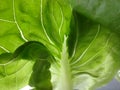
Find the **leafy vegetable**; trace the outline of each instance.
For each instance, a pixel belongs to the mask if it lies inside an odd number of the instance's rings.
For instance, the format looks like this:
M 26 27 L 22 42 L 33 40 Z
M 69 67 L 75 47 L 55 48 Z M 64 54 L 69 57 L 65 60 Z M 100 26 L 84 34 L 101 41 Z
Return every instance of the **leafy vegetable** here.
M 37 1 L 32 0 L 26 1 L 28 0 L 0 0 L 0 46 L 0 86 L 1 90 L 23 90 L 22 88 L 27 86 L 31 86 L 34 90 L 93 90 L 109 82 L 117 73 L 120 68 L 119 56 L 120 50 L 120 45 L 119 26 L 117 27 L 115 26 L 119 25 L 119 20 L 115 21 L 118 17 L 119 12 L 115 11 L 116 9 L 119 10 L 119 6 L 112 5 L 112 3 L 118 4 L 117 0 L 114 2 L 112 1 L 107 3 L 105 0 L 99 1 L 91 0 L 93 1 L 81 0 L 69 0 L 71 1 L 63 0 L 35 0 Z M 107 5 L 115 7 L 112 9 Z M 109 19 L 113 16 L 113 20 Z M 115 13 L 111 12 L 114 11 Z
M 114 30 L 118 30 L 115 32 L 118 32 L 120 28 L 119 23 L 120 23 L 119 19 L 120 19 L 119 13 L 120 15 L 120 4 L 119 6 L 120 1 L 118 0 L 113 1 L 111 0 L 110 1 L 106 0 L 100 0 L 102 1 L 98 0 L 83 0 L 85 1 L 81 0 L 70 0 L 71 3 L 73 8 L 79 12 L 92 19 L 98 22 L 103 25 L 108 27 L 109 28 L 113 29 Z

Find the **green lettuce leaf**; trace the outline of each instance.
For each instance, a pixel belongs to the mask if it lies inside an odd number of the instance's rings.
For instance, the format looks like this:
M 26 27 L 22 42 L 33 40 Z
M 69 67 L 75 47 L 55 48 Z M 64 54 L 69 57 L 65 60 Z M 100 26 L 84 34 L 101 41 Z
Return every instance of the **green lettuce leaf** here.
M 75 17 L 75 21 L 72 26 L 71 29 L 74 29 L 73 31 L 71 30 L 71 32 L 69 42 L 69 51 L 72 74 L 73 86 L 74 87 L 73 90 L 93 90 L 100 86 L 101 86 L 107 83 L 112 80 L 115 75 L 119 69 L 120 68 L 119 55 L 120 52 L 117 50 L 120 48 L 120 44 L 118 42 L 120 41 L 118 36 L 112 31 L 108 29 L 103 27 L 103 26 L 92 21 L 88 19 L 82 15 L 79 15 L 79 14 L 75 12 L 74 17 Z M 72 50 L 72 54 L 71 52 Z
M 61 1 L 63 0 L 59 1 L 51 0 L 53 1 L 43 0 L 39 0 L 35 1 L 31 0 L 30 1 L 22 0 L 3 0 L 5 1 L 0 0 L 0 5 L 1 3 L 0 10 L 0 29 L 1 27 L 0 34 L 0 54 L 1 60 L 0 58 L 1 66 L 0 71 L 1 75 L 0 86 L 1 84 L 1 89 L 6 90 L 18 90 L 23 87 L 29 84 L 36 87 L 36 89 L 48 89 L 50 90 L 51 86 L 51 83 L 49 82 L 50 76 L 48 69 L 49 71 L 49 66 L 50 62 L 48 61 L 54 62 L 51 60 L 47 59 L 46 55 L 48 55 L 48 51 L 49 53 L 50 51 L 49 56 L 51 56 L 50 53 L 54 55 L 54 59 L 60 57 L 60 51 L 62 47 L 62 43 L 63 41 L 64 35 L 69 33 L 69 26 L 71 15 L 71 9 L 69 5 L 65 5 L 68 3 Z M 34 43 L 30 41 L 34 41 L 41 42 L 43 45 L 33 45 Z M 40 74 L 40 77 L 37 81 L 36 76 L 39 76 Z M 38 56 L 44 56 L 44 58 L 40 57 Z M 30 45 L 29 47 L 29 42 L 31 42 Z M 44 71 L 40 72 L 39 71 L 43 70 Z M 46 46 L 46 48 L 42 46 Z M 44 74 L 46 74 L 46 78 L 45 76 Z M 7 84 L 8 82 L 8 86 L 6 86 Z M 23 47 L 24 45 L 24 48 L 20 48 Z M 19 73 L 16 72 L 19 71 Z M 58 16 L 59 13 L 59 18 Z M 35 47 L 40 47 L 38 48 Z M 49 86 L 47 87 L 44 86 Z
M 93 90 L 99 87 L 108 83 L 115 76 L 117 72 L 120 68 L 119 56 L 120 50 L 120 39 L 119 33 L 113 32 L 115 31 L 109 28 L 113 27 L 116 31 L 118 29 L 114 27 L 119 24 L 119 20 L 113 24 L 110 18 L 117 14 L 111 14 L 104 16 L 107 13 L 100 14 L 96 14 L 92 16 L 94 9 L 86 9 L 84 5 L 86 5 L 86 1 L 79 2 L 80 0 L 71 1 L 71 5 L 68 0 L 35 0 L 37 1 L 32 0 L 26 1 L 28 0 L 3 0 L 5 1 L 0 0 L 0 34 L 0 86 L 1 90 L 24 90 L 23 88 L 29 86 L 28 90 L 31 88 L 34 90 Z M 103 4 L 100 3 L 100 8 L 95 7 L 95 13 L 99 9 L 103 10 L 102 12 L 110 11 L 110 8 L 101 9 Z M 99 4 L 96 1 L 93 6 L 93 7 Z M 116 6 L 112 9 L 114 12 L 114 8 L 120 8 Z M 96 15 L 101 16 L 98 18 L 96 18 Z M 112 0 L 109 5 L 112 5 Z M 92 4 L 93 0 L 92 0 L 90 5 Z M 117 17 L 113 19 L 116 20 Z
M 120 27 L 119 23 L 120 25 L 120 19 L 119 21 L 120 17 L 119 15 L 120 13 L 120 1 L 118 0 L 113 0 L 115 1 L 109 0 L 111 1 L 107 0 L 69 0 L 71 4 L 74 9 L 75 10 L 84 15 L 102 24 L 103 25 L 108 27 L 109 28 L 113 29 L 113 31 L 118 32 L 120 31 Z
M 29 42 L 27 43 L 26 43 L 18 48 L 13 54 L 11 53 L 4 53 L 0 55 L 0 84 L 1 90 L 19 90 L 23 87 L 24 87 L 30 83 L 30 78 L 33 79 L 34 75 L 32 75 L 36 70 L 33 69 L 33 67 L 35 63 L 36 60 L 39 65 L 40 63 L 38 62 L 42 61 L 48 63 L 50 58 L 50 54 L 45 47 L 41 44 L 37 42 Z M 46 82 L 47 80 L 49 84 L 50 83 L 50 79 L 48 78 L 46 78 Z M 47 71 L 50 68 L 46 68 Z M 44 56 L 43 53 L 46 53 Z M 44 70 L 46 69 L 40 68 Z M 39 67 L 38 68 L 39 70 Z

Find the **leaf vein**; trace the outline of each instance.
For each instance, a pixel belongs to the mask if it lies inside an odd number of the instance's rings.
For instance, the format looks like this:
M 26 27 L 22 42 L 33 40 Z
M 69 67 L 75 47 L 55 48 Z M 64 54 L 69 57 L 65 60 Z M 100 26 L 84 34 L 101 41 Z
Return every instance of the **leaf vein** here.
M 26 42 L 28 41 L 25 37 L 22 30 L 19 25 L 16 18 L 15 5 L 15 0 L 13 0 L 13 14 L 15 23 L 20 33 L 22 39 Z
M 1 19 L 0 17 L 0 21 L 5 22 L 12 23 L 16 23 L 13 21 L 8 20 L 4 19 Z
M 0 45 L 0 48 L 6 52 L 9 53 L 11 52 L 4 47 Z
M 74 62 L 70 64 L 73 65 L 79 62 L 82 58 L 87 52 L 94 41 L 97 37 L 99 33 L 100 29 L 100 25 L 98 25 L 98 30 L 95 36 L 91 42 L 88 46 L 83 52 L 80 56 L 81 57 L 77 57 L 79 58 Z
M 42 8 L 43 10 L 42 1 L 43 0 L 41 0 L 40 4 L 40 8 L 41 10 L 40 11 L 41 23 L 43 29 L 46 36 L 50 43 L 54 45 L 53 41 L 51 40 L 46 31 L 43 21 L 43 17 L 42 12 L 43 14 Z

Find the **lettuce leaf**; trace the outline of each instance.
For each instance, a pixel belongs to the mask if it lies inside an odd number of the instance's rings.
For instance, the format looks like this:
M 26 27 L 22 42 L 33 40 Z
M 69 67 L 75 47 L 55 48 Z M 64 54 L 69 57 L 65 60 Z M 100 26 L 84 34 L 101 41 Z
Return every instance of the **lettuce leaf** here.
M 28 0 L 3 0 L 5 1 L 0 0 L 0 34 L 0 86 L 1 90 L 24 90 L 23 87 L 29 86 L 35 90 L 93 90 L 99 87 L 108 83 L 116 74 L 120 68 L 119 56 L 120 50 L 120 43 L 119 45 L 120 39 L 119 33 L 120 32 L 116 33 L 118 29 L 114 27 L 119 24 L 119 20 L 113 24 L 111 19 L 109 18 L 114 17 L 112 13 L 116 8 L 119 9 L 119 7 L 115 6 L 110 13 L 103 17 L 106 13 L 106 10 L 110 10 L 108 6 L 103 7 L 104 5 L 101 0 L 100 6 L 98 5 L 98 1 L 91 3 L 95 0 L 90 1 L 91 9 L 86 6 L 88 1 L 73 0 L 69 1 L 65 0 L 35 0 L 37 1 L 32 0 L 26 1 Z M 94 14 L 94 8 L 95 12 L 100 12 L 104 12 L 102 16 L 101 14 Z M 112 1 L 106 4 L 112 5 Z M 93 8 L 97 5 L 100 7 Z M 117 18 L 115 15 L 114 20 Z M 98 18 L 95 17 L 98 15 Z
M 86 16 L 87 17 L 88 17 L 93 20 L 100 23 L 101 24 L 111 29 L 116 32 L 119 32 L 120 30 L 119 30 L 120 28 L 120 24 L 119 26 L 120 20 L 119 22 L 120 16 L 119 17 L 120 11 L 120 1 L 118 0 L 113 0 L 115 1 L 109 0 L 111 1 L 107 0 L 69 0 L 70 4 L 71 2 L 72 8 L 73 8 L 78 12 Z

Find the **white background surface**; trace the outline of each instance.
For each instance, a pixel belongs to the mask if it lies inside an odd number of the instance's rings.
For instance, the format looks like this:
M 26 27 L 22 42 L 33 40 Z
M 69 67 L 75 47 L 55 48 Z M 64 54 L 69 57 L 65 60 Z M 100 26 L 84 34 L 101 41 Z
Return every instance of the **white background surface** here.
M 109 84 L 101 88 L 97 89 L 98 90 L 120 90 L 120 82 L 116 81 L 118 80 L 113 79 Z

